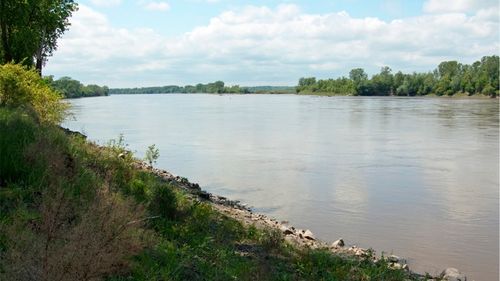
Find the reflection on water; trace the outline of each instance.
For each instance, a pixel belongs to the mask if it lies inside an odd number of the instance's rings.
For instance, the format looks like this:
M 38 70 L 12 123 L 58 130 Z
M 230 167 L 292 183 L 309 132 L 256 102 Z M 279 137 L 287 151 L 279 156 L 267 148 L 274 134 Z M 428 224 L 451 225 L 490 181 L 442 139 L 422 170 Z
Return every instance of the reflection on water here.
M 82 99 L 73 101 L 76 120 L 66 121 L 66 127 L 85 132 L 91 139 L 103 142 L 123 133 L 131 148 L 141 157 L 147 146 L 154 143 L 160 148 L 159 166 L 201 184 L 205 189 L 252 205 L 258 210 L 282 220 L 288 220 L 299 227 L 312 229 L 323 240 L 332 241 L 341 236 L 351 243 L 408 257 L 413 269 L 435 273 L 449 266 L 457 267 L 477 280 L 498 280 L 499 174 L 499 119 L 498 101 L 440 99 L 324 97 L 258 95 L 230 96 L 203 95 L 141 95 Z

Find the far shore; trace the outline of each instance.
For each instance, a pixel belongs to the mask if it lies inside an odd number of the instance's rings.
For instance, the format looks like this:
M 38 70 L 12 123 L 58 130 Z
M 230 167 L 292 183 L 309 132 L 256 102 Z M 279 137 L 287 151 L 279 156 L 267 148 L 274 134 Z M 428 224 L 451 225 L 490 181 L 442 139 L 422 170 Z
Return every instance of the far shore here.
M 334 97 L 363 97 L 370 98 L 374 97 L 379 98 L 383 97 L 400 98 L 428 98 L 451 99 L 469 99 L 492 100 L 499 100 L 499 96 L 494 97 L 486 95 L 479 94 L 473 95 L 469 95 L 465 93 L 459 93 L 452 95 L 439 95 L 433 94 L 417 96 L 404 96 L 388 95 L 390 96 L 382 95 L 378 96 L 378 95 L 367 96 L 355 95 L 343 94 L 325 93 L 321 92 L 309 93 L 282 92 L 278 91 L 271 91 L 269 92 L 243 93 L 148 93 L 126 94 L 110 94 L 113 95 L 160 95 L 158 94 L 165 95 L 171 94 L 194 95 L 204 94 L 211 95 L 286 95 L 309 96 Z

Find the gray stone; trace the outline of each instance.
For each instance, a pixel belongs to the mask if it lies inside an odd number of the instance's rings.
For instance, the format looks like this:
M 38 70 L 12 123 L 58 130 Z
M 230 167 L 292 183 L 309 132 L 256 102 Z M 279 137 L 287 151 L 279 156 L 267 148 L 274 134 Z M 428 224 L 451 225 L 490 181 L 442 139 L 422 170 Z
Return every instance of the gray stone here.
M 316 240 L 313 233 L 309 230 L 305 230 L 304 232 L 303 230 L 303 234 L 304 238 L 311 240 Z
M 395 269 L 402 269 L 403 266 L 399 263 L 392 263 L 390 266 L 390 268 Z
M 395 263 L 397 263 L 401 260 L 400 257 L 399 257 L 395 255 L 391 255 L 386 258 L 389 262 Z
M 286 226 L 282 225 L 281 224 L 280 229 L 284 235 L 289 235 L 294 234 L 294 231 Z
M 466 276 L 457 269 L 455 268 L 448 268 L 444 270 L 441 275 L 444 280 L 451 281 L 467 281 L 467 280 Z
M 341 238 L 337 240 L 332 243 L 331 247 L 334 248 L 340 248 L 345 246 L 345 244 L 342 238 Z

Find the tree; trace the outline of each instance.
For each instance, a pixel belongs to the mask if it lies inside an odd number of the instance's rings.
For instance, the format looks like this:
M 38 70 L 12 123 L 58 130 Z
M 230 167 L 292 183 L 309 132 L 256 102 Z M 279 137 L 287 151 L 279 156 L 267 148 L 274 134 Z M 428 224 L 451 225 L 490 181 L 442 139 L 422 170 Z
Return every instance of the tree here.
M 146 152 L 145 159 L 149 164 L 151 167 L 156 162 L 160 155 L 159 153 L 159 149 L 157 148 L 156 148 L 155 144 L 148 146 L 148 148 Z
M 224 82 L 222 81 L 216 81 L 215 83 L 214 81 L 215 92 L 218 93 L 223 93 L 224 91 Z
M 0 40 L 1 38 L 0 51 L 1 57 L 0 62 L 5 63 L 13 62 L 18 63 L 22 63 L 30 66 L 34 65 L 41 75 L 42 68 L 48 57 L 52 55 L 57 46 L 57 41 L 68 28 L 70 24 L 68 19 L 77 8 L 77 4 L 72 0 L 0 0 Z
M 382 67 L 380 73 L 372 77 L 373 88 L 375 92 L 374 94 L 377 95 L 388 95 L 393 94 L 393 76 L 391 73 L 392 70 L 389 67 L 385 66 L 386 67 Z
M 362 68 L 354 68 L 356 69 L 352 69 L 349 73 L 349 77 L 354 83 L 354 87 L 357 95 L 364 95 L 368 94 L 370 86 L 368 84 L 368 76 Z
M 68 19 L 77 8 L 77 4 L 72 0 L 35 0 L 35 3 L 38 3 L 38 7 L 39 17 L 38 22 L 39 26 L 37 34 L 38 44 L 35 55 L 36 61 L 36 68 L 40 73 L 47 60 L 57 48 L 57 41 L 68 28 L 70 24 Z
M 359 68 L 354 68 L 356 69 L 352 69 L 349 73 L 349 78 L 355 82 L 355 84 L 359 84 L 359 83 L 368 79 L 368 77 L 364 70 L 365 69 Z
M 440 78 L 447 76 L 451 79 L 453 77 L 459 74 L 460 72 L 461 64 L 460 64 L 456 61 L 446 61 L 440 63 L 437 70 Z
M 83 96 L 84 92 L 83 90 L 83 86 L 80 82 L 69 77 L 63 77 L 51 83 L 52 87 L 62 93 L 64 97 L 71 98 L 73 98 Z

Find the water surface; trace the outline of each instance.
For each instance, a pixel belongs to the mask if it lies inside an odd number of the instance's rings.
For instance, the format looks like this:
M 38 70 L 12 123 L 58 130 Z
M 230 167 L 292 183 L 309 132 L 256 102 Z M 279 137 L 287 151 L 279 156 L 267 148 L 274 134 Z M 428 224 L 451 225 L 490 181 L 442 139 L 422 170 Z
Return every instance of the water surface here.
M 149 144 L 156 144 L 161 154 L 157 166 L 197 182 L 208 191 L 247 203 L 259 211 L 282 220 L 287 220 L 297 227 L 311 229 L 321 240 L 332 241 L 342 236 L 349 243 L 407 257 L 411 268 L 421 272 L 438 273 L 446 267 L 455 266 L 477 281 L 498 280 L 499 244 L 499 101 L 419 98 L 390 98 L 324 97 L 285 95 L 156 95 L 116 96 L 73 100 L 75 119 L 66 121 L 65 126 L 85 133 L 91 139 L 102 143 L 123 134 L 130 147 L 141 157 Z

